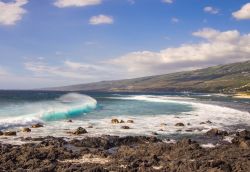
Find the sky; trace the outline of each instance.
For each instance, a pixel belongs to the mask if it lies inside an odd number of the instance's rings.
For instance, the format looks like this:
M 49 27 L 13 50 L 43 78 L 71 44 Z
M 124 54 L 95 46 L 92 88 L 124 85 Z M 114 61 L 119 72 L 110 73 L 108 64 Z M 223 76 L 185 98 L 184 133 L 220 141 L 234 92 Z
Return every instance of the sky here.
M 123 79 L 162 74 L 202 68 L 210 66 L 250 60 L 250 0 L 244 0 L 0 0 L 0 89 L 26 89 L 50 87 L 109 80 Z

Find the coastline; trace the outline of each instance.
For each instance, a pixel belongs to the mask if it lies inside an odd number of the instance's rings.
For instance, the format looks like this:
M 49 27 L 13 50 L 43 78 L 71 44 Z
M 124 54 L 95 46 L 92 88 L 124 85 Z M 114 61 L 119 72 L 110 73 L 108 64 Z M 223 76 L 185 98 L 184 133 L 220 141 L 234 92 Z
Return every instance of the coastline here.
M 218 171 L 222 172 L 241 171 L 250 171 L 250 131 L 245 130 L 238 132 L 236 131 L 231 133 L 214 129 L 203 135 L 204 138 L 218 140 L 213 144 L 202 144 L 187 137 L 179 139 L 175 142 L 168 140 L 161 140 L 156 137 L 134 136 L 121 137 L 115 136 L 103 136 L 99 137 L 75 139 L 68 141 L 63 138 L 50 137 L 38 138 L 24 138 L 25 141 L 34 142 L 15 146 L 16 145 L 0 144 L 0 149 L 1 153 L 0 160 L 0 170 L 3 171 L 64 171 L 75 171 L 73 170 L 94 172 L 98 171 L 102 172 L 115 171 L 177 171 L 181 172 L 202 171 L 209 171 L 213 172 Z M 224 140 L 229 136 L 234 136 L 230 142 Z
M 233 98 L 246 99 L 250 99 L 250 93 L 238 93 L 234 95 L 233 94 Z

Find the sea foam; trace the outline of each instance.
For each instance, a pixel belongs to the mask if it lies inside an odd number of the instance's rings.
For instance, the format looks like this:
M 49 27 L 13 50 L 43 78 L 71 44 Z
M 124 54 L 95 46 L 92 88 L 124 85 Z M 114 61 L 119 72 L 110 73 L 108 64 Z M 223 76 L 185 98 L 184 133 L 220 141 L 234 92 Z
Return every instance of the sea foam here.
M 87 113 L 96 108 L 98 102 L 93 98 L 89 96 L 76 93 L 69 93 L 64 95 L 57 99 L 49 101 L 43 101 L 31 103 L 26 103 L 15 105 L 11 105 L 5 113 L 9 112 L 12 116 L 5 116 L 0 117 L 0 129 L 6 129 L 4 128 L 23 126 L 32 124 L 40 122 L 42 123 L 48 121 L 60 120 L 77 117 L 86 113 Z M 10 109 L 14 107 L 16 109 Z

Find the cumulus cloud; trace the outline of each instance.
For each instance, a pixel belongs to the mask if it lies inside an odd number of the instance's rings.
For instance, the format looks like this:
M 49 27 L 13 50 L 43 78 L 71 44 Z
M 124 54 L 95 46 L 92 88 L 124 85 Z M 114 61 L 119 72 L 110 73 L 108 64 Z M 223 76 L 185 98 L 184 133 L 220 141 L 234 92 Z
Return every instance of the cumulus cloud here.
M 250 19 L 250 3 L 246 3 L 248 4 L 243 5 L 241 9 L 237 11 L 232 13 L 233 17 L 238 20 L 243 20 Z
M 32 71 L 35 77 L 40 77 L 58 80 L 59 79 L 72 83 L 76 81 L 80 81 L 78 83 L 90 82 L 104 80 L 110 80 L 145 76 L 150 75 L 164 74 L 174 72 L 195 69 L 220 64 L 235 62 L 246 60 L 250 60 L 250 34 L 242 34 L 236 30 L 221 31 L 210 28 L 204 28 L 192 33 L 193 36 L 201 39 L 196 43 L 183 44 L 179 46 L 166 48 L 159 51 L 141 51 L 131 52 L 121 56 L 112 58 L 108 60 L 94 63 L 81 63 L 68 60 L 64 61 L 60 64 L 54 65 L 49 64 L 42 61 L 39 62 L 35 61 L 30 61 L 25 63 L 25 68 L 30 71 Z
M 173 0 L 162 0 L 162 2 L 170 4 L 173 3 Z
M 222 32 L 214 29 L 209 28 L 205 28 L 193 33 L 194 36 L 203 39 L 201 42 L 193 44 L 184 44 L 177 47 L 172 47 L 164 49 L 158 52 L 146 51 L 132 52 L 128 54 L 118 58 L 113 59 L 108 62 L 114 65 L 118 65 L 129 73 L 138 76 L 142 76 L 146 74 L 150 75 L 155 74 L 166 73 L 188 69 L 190 69 L 190 67 L 194 67 L 198 68 L 216 64 L 228 63 L 250 59 L 250 34 L 242 35 L 236 30 L 231 30 Z
M 109 24 L 113 24 L 114 21 L 112 16 L 102 15 L 102 14 L 100 15 L 91 17 L 89 20 L 89 24 L 94 25 Z
M 205 8 L 204 6 L 204 10 L 203 8 L 204 12 L 212 14 L 218 14 L 219 13 L 219 9 L 216 8 L 211 6 L 206 6 Z
M 13 2 L 7 3 L 0 1 L 0 25 L 15 25 L 18 21 L 22 19 L 23 15 L 27 12 L 23 7 L 24 5 L 28 3 L 28 0 L 16 0 Z
M 60 8 L 71 7 L 81 7 L 94 5 L 98 5 L 102 3 L 102 0 L 56 0 L 54 3 L 54 5 Z

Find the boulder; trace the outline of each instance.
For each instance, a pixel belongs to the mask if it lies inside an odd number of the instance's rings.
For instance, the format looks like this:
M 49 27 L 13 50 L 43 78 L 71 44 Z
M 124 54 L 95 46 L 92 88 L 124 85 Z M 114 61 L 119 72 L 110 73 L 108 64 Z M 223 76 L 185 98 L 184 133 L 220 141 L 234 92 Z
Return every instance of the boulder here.
M 120 123 L 125 123 L 125 121 L 124 120 L 120 120 Z
M 134 121 L 132 120 L 127 120 L 127 123 L 134 123 Z
M 5 136 L 16 136 L 16 131 L 7 131 L 3 133 Z
M 176 123 L 175 126 L 181 127 L 186 126 L 182 123 Z
M 43 125 L 39 123 L 32 125 L 31 128 L 39 128 L 43 127 Z
M 246 130 L 242 130 L 244 131 L 237 132 L 236 135 L 237 136 L 244 139 L 248 139 L 246 140 L 250 139 L 250 131 Z
M 243 149 L 250 149 L 250 141 L 242 140 L 239 142 L 239 147 Z
M 31 132 L 31 129 L 29 128 L 24 128 L 23 127 L 22 132 Z
M 0 132 L 0 136 L 2 136 L 4 134 L 1 130 Z
M 73 122 L 70 118 L 67 122 L 72 123 Z
M 87 133 L 86 129 L 82 128 L 83 127 L 79 127 L 72 133 L 76 135 L 86 134 Z
M 211 136 L 227 136 L 228 135 L 227 131 L 223 131 L 216 128 L 212 128 L 214 129 L 210 129 L 210 130 L 206 132 L 206 135 Z
M 119 120 L 117 119 L 112 119 L 111 122 L 113 124 L 118 124 L 119 122 Z
M 121 129 L 130 129 L 130 127 L 128 126 L 121 126 Z

